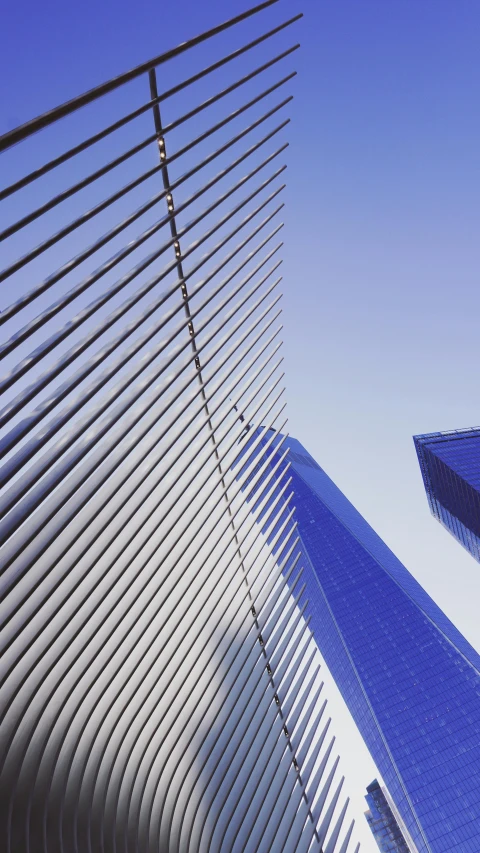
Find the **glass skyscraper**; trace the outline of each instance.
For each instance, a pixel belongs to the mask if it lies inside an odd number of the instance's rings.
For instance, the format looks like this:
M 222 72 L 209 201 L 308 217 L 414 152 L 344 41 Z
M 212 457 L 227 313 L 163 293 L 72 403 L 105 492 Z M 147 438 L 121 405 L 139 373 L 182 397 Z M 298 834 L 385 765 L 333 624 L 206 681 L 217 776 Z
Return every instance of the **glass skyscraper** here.
M 288 445 L 299 541 L 309 604 L 308 611 L 314 636 L 419 853 L 478 853 L 480 849 L 480 657 L 456 628 L 298 441 L 279 438 L 277 460 Z
M 381 853 L 416 853 L 412 846 L 408 846 L 406 841 L 384 791 L 376 779 L 367 787 L 367 794 L 365 798 L 369 808 L 365 815 L 368 823 Z
M 480 428 L 473 428 L 413 436 L 431 512 L 472 555 L 480 563 Z

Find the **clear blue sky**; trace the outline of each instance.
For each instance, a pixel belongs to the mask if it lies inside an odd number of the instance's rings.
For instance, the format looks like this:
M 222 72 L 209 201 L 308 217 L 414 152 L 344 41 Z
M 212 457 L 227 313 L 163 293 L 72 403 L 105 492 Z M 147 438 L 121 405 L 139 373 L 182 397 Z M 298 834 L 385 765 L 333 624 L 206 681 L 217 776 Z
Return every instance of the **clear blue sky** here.
M 469 0 L 282 0 L 274 13 L 276 20 L 303 11 L 306 16 L 295 28 L 303 49 L 296 54 L 295 100 L 290 113 L 284 291 L 286 361 L 291 429 L 476 647 L 480 648 L 480 568 L 429 515 L 411 437 L 415 433 L 470 426 L 479 424 L 480 240 L 480 2 Z M 253 5 L 244 1 L 182 0 L 168 3 L 116 0 L 85 0 L 81 3 L 10 1 L 3 12 L 0 67 L 2 85 L 0 133 Z

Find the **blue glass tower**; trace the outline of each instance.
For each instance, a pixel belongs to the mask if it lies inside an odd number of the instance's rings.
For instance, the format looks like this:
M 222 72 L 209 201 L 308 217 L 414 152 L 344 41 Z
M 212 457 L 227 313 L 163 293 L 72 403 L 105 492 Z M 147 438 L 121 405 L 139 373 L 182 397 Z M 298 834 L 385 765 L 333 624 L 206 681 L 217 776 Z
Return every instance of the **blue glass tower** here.
M 369 808 L 365 816 L 381 853 L 415 853 L 414 849 L 408 846 L 402 831 L 384 792 L 376 779 L 367 788 L 367 794 L 365 798 Z
M 277 462 L 288 445 L 299 541 L 309 601 L 310 623 L 314 636 L 419 853 L 480 853 L 480 657 L 477 653 L 298 441 L 288 438 L 278 447 Z
M 472 555 L 480 563 L 480 428 L 467 429 L 414 436 L 414 441 L 431 512 Z

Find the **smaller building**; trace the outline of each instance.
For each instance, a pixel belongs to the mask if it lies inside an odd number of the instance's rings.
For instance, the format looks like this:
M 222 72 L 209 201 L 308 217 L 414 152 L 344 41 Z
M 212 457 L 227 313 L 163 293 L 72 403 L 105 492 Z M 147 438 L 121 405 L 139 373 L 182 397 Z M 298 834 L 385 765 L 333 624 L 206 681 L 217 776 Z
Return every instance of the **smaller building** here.
M 386 789 L 382 788 L 376 779 L 367 787 L 366 801 L 370 809 L 364 813 L 368 823 L 381 853 L 417 853 L 412 841 L 408 845 L 405 839 L 406 830 L 403 826 L 403 833 L 400 827 L 400 817 L 394 815 L 393 804 L 387 796 Z
M 450 532 L 475 559 L 480 562 L 480 427 L 413 436 L 431 512 Z

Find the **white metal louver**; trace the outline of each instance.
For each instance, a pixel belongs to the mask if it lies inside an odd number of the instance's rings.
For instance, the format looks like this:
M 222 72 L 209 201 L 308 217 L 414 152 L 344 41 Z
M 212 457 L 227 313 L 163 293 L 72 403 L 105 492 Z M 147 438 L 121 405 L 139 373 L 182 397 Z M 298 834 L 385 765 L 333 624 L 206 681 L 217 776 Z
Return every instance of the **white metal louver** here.
M 295 19 L 264 22 L 277 0 L 269 1 L 1 137 L 0 150 L 10 183 L 0 193 L 4 257 L 0 357 L 3 364 L 0 455 L 1 627 L 0 837 L 2 850 L 14 853 L 245 851 L 351 851 L 351 832 L 322 690 L 317 651 L 304 616 L 301 559 L 290 560 L 296 543 L 294 524 L 270 538 L 290 493 L 286 452 L 272 470 L 273 439 L 285 425 L 279 308 L 280 222 L 286 98 L 277 91 L 295 76 L 290 67 L 279 77 L 278 64 L 288 65 L 297 46 L 283 43 Z M 238 469 L 238 444 L 253 421 L 271 428 L 271 440 L 253 440 Z M 227 30 L 239 41 L 233 50 L 221 40 Z M 189 55 L 189 75 L 177 59 Z

